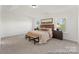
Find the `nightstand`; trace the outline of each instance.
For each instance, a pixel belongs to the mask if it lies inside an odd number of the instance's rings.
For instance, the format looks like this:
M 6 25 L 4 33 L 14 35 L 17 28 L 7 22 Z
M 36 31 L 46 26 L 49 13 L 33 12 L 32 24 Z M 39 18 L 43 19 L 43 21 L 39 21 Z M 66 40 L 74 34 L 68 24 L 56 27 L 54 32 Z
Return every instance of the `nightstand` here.
M 63 32 L 58 30 L 57 32 L 57 30 L 53 30 L 53 38 L 57 38 L 58 39 L 63 40 Z

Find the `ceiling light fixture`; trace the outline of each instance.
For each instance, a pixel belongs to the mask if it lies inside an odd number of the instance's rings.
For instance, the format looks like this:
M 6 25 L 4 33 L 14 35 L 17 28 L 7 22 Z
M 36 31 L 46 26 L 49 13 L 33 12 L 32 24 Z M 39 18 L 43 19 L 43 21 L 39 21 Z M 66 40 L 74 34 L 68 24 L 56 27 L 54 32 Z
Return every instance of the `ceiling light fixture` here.
M 33 8 L 37 8 L 37 5 L 32 5 Z

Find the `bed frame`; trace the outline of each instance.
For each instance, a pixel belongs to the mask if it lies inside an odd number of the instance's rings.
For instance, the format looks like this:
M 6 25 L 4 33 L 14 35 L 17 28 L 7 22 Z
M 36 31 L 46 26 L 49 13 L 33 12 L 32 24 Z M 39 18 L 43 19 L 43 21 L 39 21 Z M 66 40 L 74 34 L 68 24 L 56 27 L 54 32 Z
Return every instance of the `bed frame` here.
M 43 28 L 52 28 L 50 29 L 54 30 L 54 24 L 41 24 L 40 27 Z

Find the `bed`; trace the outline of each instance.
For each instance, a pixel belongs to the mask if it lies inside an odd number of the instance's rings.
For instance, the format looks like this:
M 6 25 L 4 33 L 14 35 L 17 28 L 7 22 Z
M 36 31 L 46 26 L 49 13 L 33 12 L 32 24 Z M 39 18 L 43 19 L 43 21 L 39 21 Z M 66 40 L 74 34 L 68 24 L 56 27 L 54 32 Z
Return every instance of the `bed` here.
M 47 43 L 47 41 L 51 39 L 53 36 L 54 24 L 50 23 L 50 24 L 47 22 L 41 22 L 40 29 L 38 30 L 31 31 L 27 33 L 26 32 L 26 36 L 25 34 L 26 38 L 29 38 L 29 42 L 30 40 L 34 40 L 34 45 L 37 41 L 39 44 L 46 43 Z

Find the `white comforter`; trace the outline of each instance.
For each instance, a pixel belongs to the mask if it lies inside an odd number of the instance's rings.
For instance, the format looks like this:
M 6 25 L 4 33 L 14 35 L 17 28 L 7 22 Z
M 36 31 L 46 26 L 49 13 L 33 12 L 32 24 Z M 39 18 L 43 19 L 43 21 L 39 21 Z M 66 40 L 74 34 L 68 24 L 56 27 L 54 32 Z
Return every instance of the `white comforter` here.
M 44 43 L 46 43 L 51 37 L 52 35 L 53 34 L 48 31 L 32 31 L 29 33 L 33 33 L 33 35 L 35 35 L 39 36 L 39 44 Z

